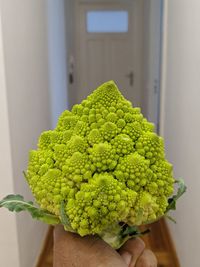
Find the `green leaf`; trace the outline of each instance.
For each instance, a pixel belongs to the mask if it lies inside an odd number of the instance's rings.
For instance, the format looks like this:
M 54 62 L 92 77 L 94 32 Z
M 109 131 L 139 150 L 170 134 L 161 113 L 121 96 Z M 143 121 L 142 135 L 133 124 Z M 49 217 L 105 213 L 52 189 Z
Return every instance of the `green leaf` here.
M 35 207 L 32 201 L 30 201 L 26 202 L 23 197 L 24 196 L 18 195 L 8 195 L 0 201 L 0 208 L 2 207 L 6 208 L 10 211 L 15 212 L 28 211 L 32 217 L 33 218 L 39 220 L 48 224 L 54 225 L 60 223 L 60 219 L 56 216 L 52 214 L 45 210 Z
M 166 214 L 169 210 L 176 210 L 176 203 L 179 198 L 185 193 L 187 188 L 183 180 L 184 179 L 181 179 L 177 180 L 174 182 L 178 184 L 178 187 L 177 194 L 173 196 L 174 197 L 168 199 L 168 206 L 166 210 Z
M 130 226 L 126 225 L 126 227 L 124 231 L 122 232 L 122 236 L 130 235 L 135 234 L 137 234 L 139 231 L 138 227 L 134 226 Z
M 28 177 L 26 172 L 24 171 L 23 170 L 23 174 L 26 180 L 27 181 L 28 181 Z
M 122 233 L 123 238 L 124 237 L 128 236 L 133 237 L 141 236 L 145 234 L 150 232 L 150 229 L 148 229 L 144 231 L 140 231 L 138 227 L 136 226 L 129 226 L 127 225 L 125 229 Z
M 60 218 L 61 222 L 64 226 L 65 230 L 69 231 L 74 232 L 71 226 L 68 218 L 65 212 L 65 202 L 63 201 L 61 202 L 60 211 Z
M 167 214 L 164 215 L 166 216 L 163 216 L 170 220 L 174 223 L 176 224 L 176 220 L 174 218 Z

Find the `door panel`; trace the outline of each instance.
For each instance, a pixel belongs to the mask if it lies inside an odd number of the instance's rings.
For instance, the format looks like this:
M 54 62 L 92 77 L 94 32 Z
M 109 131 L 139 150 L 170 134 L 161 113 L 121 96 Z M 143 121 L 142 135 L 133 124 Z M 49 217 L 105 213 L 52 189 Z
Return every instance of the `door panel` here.
M 127 98 L 133 102 L 137 98 L 137 105 L 140 105 L 140 97 L 142 94 L 142 78 L 141 67 L 142 57 L 140 57 L 142 48 L 141 42 L 142 42 L 141 38 L 142 25 L 139 23 L 141 19 L 138 10 L 141 4 L 141 0 L 134 0 L 132 1 L 122 1 L 122 3 L 107 2 L 101 3 L 82 3 L 77 6 L 79 17 L 77 25 L 77 39 L 78 43 L 77 48 L 77 71 L 78 83 L 77 102 L 80 102 L 99 85 L 109 80 L 114 80 L 126 98 Z M 95 32 L 94 24 L 91 28 L 87 29 L 87 15 L 89 11 L 91 14 L 100 13 L 95 11 L 103 11 L 109 12 L 108 11 L 121 14 L 122 11 L 127 14 L 128 20 L 128 27 L 122 26 L 124 27 L 119 26 L 119 31 L 118 33 L 115 26 L 112 33 L 110 26 L 108 32 L 106 32 L 105 25 L 102 27 L 97 27 L 97 32 Z M 135 51 L 138 46 L 141 51 Z M 103 31 L 99 30 L 101 28 L 105 29 Z
M 87 53 L 87 64 L 86 62 L 87 71 L 84 73 L 87 73 L 87 78 L 85 87 L 86 86 L 88 86 L 88 89 L 94 90 L 105 78 L 104 68 L 105 62 L 105 44 L 104 40 L 88 40 L 86 49 Z
M 135 95 L 134 94 L 134 79 L 128 76 L 131 73 L 133 73 L 133 66 L 130 54 L 131 49 L 130 45 L 130 41 L 126 39 L 112 39 L 110 43 L 110 79 L 114 80 L 117 84 L 121 91 L 123 95 L 131 100 L 133 100 L 131 96 Z

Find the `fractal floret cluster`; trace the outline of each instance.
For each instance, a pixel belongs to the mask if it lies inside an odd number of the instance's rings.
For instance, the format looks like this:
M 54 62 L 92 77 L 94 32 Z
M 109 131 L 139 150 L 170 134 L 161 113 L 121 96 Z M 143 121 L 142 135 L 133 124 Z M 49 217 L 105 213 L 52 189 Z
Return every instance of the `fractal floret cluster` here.
M 35 198 L 40 207 L 60 218 L 61 203 L 71 230 L 78 233 L 82 236 L 90 234 L 97 234 L 101 235 L 111 228 L 115 229 L 120 225 L 136 226 L 149 223 L 156 220 L 165 214 L 168 204 L 168 200 L 174 190 L 174 181 L 172 170 L 172 166 L 165 158 L 163 138 L 154 133 L 154 125 L 146 120 L 141 113 L 140 108 L 132 106 L 130 102 L 124 98 L 112 80 L 98 87 L 95 91 L 79 104 L 74 105 L 71 111 L 65 110 L 59 118 L 56 128 L 42 133 L 39 139 L 38 149 L 31 151 L 26 177 Z

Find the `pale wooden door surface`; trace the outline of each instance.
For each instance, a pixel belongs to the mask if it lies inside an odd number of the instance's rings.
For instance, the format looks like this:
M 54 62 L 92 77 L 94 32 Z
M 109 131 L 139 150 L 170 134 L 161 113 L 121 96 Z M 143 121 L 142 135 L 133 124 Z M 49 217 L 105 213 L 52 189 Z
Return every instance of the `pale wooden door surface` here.
M 103 6 L 98 3 L 80 4 L 78 9 L 79 17 L 77 22 L 78 26 L 77 31 L 79 31 L 77 60 L 78 68 L 78 88 L 77 101 L 79 102 L 83 99 L 99 85 L 104 82 L 110 80 L 114 80 L 126 98 L 135 103 L 140 104 L 141 92 L 140 84 L 141 72 L 139 60 L 138 41 L 140 39 L 139 34 L 141 35 L 142 27 L 139 23 L 140 18 L 138 12 L 138 7 L 135 5 L 140 5 L 138 1 L 124 1 L 124 3 L 115 3 L 107 1 Z M 122 10 L 128 12 L 129 23 L 128 32 L 118 33 L 102 33 L 88 32 L 87 29 L 86 16 L 88 11 L 97 10 L 103 10 Z

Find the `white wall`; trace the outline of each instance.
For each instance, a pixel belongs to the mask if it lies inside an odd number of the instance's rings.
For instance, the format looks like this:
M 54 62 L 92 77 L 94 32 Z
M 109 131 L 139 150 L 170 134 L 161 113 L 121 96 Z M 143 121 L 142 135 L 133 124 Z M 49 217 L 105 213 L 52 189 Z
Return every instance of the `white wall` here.
M 9 161 L 3 167 L 13 173 L 6 173 L 1 177 L 4 190 L 1 194 L 6 194 L 12 192 L 11 184 L 14 184 L 14 192 L 24 195 L 26 199 L 33 199 L 21 171 L 26 170 L 28 155 L 28 151 L 36 146 L 38 136 L 44 129 L 49 129 L 51 125 L 50 118 L 50 105 L 48 88 L 49 84 L 48 67 L 47 22 L 46 5 L 45 1 L 37 0 L 1 0 L 0 5 L 2 17 L 2 27 L 4 47 L 5 69 L 8 110 L 12 160 L 12 170 Z M 18 262 L 16 252 L 17 248 L 16 243 L 11 243 L 9 250 L 7 244 L 9 241 L 5 238 L 4 243 L 0 242 L 4 250 L 0 250 L 1 266 L 17 266 L 24 267 L 33 266 L 38 254 L 47 227 L 41 223 L 32 220 L 27 213 L 22 213 L 17 216 L 17 231 L 19 254 L 20 263 Z M 2 224 L 2 218 L 0 221 L 1 232 L 6 233 L 10 236 L 10 231 L 14 231 L 9 225 L 15 217 L 11 214 L 5 217 Z M 10 187 L 6 185 L 12 174 L 14 180 L 10 182 Z M 2 265 L 2 257 L 7 257 L 7 261 Z M 14 264 L 10 263 L 12 258 L 16 260 Z M 5 145 L 9 145 L 9 140 L 5 140 Z M 5 106 L 5 95 L 3 100 Z M 7 221 L 9 217 L 11 221 Z M 2 134 L 0 140 L 2 141 Z
M 5 71 L 4 58 L 4 53 L 2 36 L 1 13 L 0 15 L 0 123 L 1 127 L 0 144 L 0 149 L 1 153 L 0 160 L 0 171 L 1 169 L 0 182 L 1 185 L 0 190 L 0 198 L 8 194 L 8 192 L 13 193 L 12 165 L 11 158 L 11 154 L 10 135 L 9 130 L 7 102 L 6 89 Z M 9 213 L 5 210 L 1 210 L 0 213 L 1 217 L 0 222 L 1 235 L 0 233 L 0 257 L 2 266 L 14 266 L 19 267 L 19 258 L 17 238 L 16 217 Z M 7 253 L 9 250 L 9 255 Z
M 183 177 L 188 187 L 187 194 L 178 202 L 177 210 L 174 214 L 177 221 L 176 225 L 170 223 L 170 227 L 172 232 L 181 264 L 181 267 L 186 267 L 191 266 L 196 267 L 200 267 L 199 254 L 200 226 L 200 208 L 199 210 L 200 196 L 199 154 L 200 148 L 200 26 L 200 0 L 174 0 L 172 1 L 166 1 L 168 5 L 167 19 L 168 23 L 165 34 L 167 38 L 167 47 L 165 57 L 166 61 L 165 76 L 163 76 L 165 83 L 164 102 L 164 106 L 161 119 L 164 124 L 163 132 L 166 140 L 167 153 L 169 160 L 173 163 L 176 177 Z

